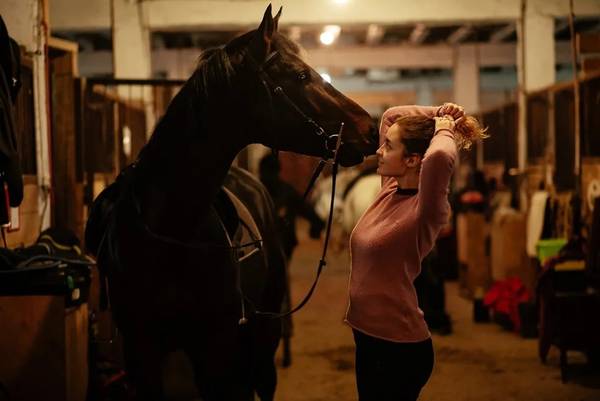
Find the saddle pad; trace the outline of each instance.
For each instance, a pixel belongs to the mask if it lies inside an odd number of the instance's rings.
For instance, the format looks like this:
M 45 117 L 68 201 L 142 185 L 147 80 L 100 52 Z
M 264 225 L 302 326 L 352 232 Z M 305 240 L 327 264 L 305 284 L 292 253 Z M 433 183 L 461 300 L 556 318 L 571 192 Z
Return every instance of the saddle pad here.
M 237 246 L 250 243 L 256 241 L 262 241 L 259 230 L 253 217 L 250 212 L 240 199 L 232 192 L 226 188 L 222 187 L 223 192 L 228 196 L 234 206 L 241 224 L 239 224 L 236 231 L 231 240 L 233 246 Z M 252 253 L 256 252 L 257 246 L 248 246 L 239 249 L 237 255 L 240 260 L 244 259 Z

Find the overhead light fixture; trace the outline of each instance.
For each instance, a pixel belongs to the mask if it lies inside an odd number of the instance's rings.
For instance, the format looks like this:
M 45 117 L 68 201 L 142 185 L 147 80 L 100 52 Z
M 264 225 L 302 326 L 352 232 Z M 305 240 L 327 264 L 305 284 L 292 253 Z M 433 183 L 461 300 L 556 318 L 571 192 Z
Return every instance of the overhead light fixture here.
M 339 35 L 341 31 L 341 27 L 338 25 L 327 25 L 324 27 L 324 31 L 332 32 L 335 36 Z
M 325 45 L 330 45 L 335 41 L 335 37 L 333 33 L 331 32 L 326 31 L 321 33 L 320 38 L 321 43 Z
M 341 27 L 338 25 L 327 25 L 324 29 L 319 38 L 322 44 L 326 45 L 330 45 L 333 44 L 339 35 L 341 31 Z
M 338 4 L 343 5 L 348 3 L 348 0 L 333 0 L 334 3 Z

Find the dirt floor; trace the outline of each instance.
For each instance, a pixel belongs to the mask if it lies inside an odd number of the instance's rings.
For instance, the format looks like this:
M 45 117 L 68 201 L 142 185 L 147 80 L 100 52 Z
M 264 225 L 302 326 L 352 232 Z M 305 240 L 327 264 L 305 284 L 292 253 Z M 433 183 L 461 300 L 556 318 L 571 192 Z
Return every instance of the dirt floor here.
M 551 349 L 547 365 L 542 365 L 537 356 L 537 339 L 522 339 L 515 333 L 504 331 L 494 323 L 476 324 L 472 322 L 472 304 L 458 295 L 457 282 L 451 282 L 447 284 L 448 311 L 452 317 L 454 332 L 448 336 L 433 335 L 436 361 L 432 376 L 419 399 L 423 401 L 496 401 L 531 401 L 535 400 L 554 401 L 600 401 L 600 372 L 587 370 L 584 356 L 574 352 L 568 354 L 572 380 L 564 385 L 560 379 L 558 350 Z M 354 378 L 353 345 L 351 330 L 342 321 L 346 306 L 346 294 L 349 269 L 349 256 L 344 252 L 328 256 L 328 265 L 309 304 L 294 316 L 293 359 L 291 368 L 282 369 L 278 354 L 279 380 L 276 401 L 357 401 Z M 301 242 L 294 254 L 290 269 L 294 301 L 298 302 L 312 283 L 320 251 L 320 243 L 301 236 Z
M 522 339 L 515 333 L 504 331 L 494 323 L 478 324 L 472 323 L 472 303 L 458 296 L 457 282 L 449 282 L 447 286 L 447 309 L 452 317 L 454 332 L 447 336 L 433 335 L 436 362 L 432 376 L 421 395 L 420 401 L 600 401 L 600 372 L 588 370 L 583 355 L 574 352 L 568 354 L 572 380 L 565 384 L 561 383 L 558 352 L 554 347 L 550 352 L 547 365 L 542 365 L 537 356 L 537 339 Z M 277 354 L 278 380 L 276 401 L 357 401 L 354 374 L 354 346 L 350 328 L 342 322 L 346 306 L 346 296 L 349 268 L 349 257 L 346 250 L 338 253 L 330 252 L 326 269 L 310 302 L 294 316 L 294 336 L 292 340 L 292 366 L 281 368 L 281 352 Z M 312 283 L 321 249 L 321 242 L 308 239 L 303 233 L 308 231 L 299 225 L 300 243 L 295 251 L 290 268 L 294 305 L 298 303 Z M 181 355 L 171 358 L 166 380 L 167 392 L 170 400 L 197 400 L 191 378 L 191 371 Z

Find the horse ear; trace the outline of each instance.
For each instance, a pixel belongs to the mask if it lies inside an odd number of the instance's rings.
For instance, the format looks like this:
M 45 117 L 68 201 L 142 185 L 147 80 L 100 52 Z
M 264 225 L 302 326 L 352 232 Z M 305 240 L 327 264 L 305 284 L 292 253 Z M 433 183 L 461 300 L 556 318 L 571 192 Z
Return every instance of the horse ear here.
M 278 12 L 274 18 L 274 31 L 276 32 L 278 30 L 278 26 L 279 20 L 281 16 L 282 12 L 282 6 L 281 6 Z
M 271 42 L 276 28 L 276 23 L 272 16 L 272 7 L 270 3 L 265 12 L 261 24 L 257 30 L 257 34 L 255 39 L 257 50 L 260 56 L 260 59 L 264 59 L 270 51 Z

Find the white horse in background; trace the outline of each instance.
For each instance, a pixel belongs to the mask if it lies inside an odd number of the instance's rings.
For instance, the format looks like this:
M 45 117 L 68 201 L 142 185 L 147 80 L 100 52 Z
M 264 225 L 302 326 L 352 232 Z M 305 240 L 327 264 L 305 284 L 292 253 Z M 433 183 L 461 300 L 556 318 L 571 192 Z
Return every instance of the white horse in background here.
M 332 177 L 330 176 L 322 177 L 316 183 L 311 195 L 311 201 L 317 214 L 323 221 L 327 221 L 329 213 L 332 184 Z M 333 221 L 337 224 L 341 223 L 341 217 L 343 206 L 343 196 L 348 185 L 351 182 L 360 174 L 360 170 L 353 168 L 344 168 L 339 171 L 337 176 L 335 196 Z
M 332 244 L 335 251 L 343 251 L 347 249 L 349 236 L 362 214 L 375 198 L 381 186 L 381 177 L 376 174 L 365 174 L 358 168 L 347 168 L 340 171 L 337 176 L 332 230 Z M 314 209 L 321 219 L 326 221 L 329 213 L 332 182 L 331 176 L 327 176 L 316 183 L 311 198 Z
M 359 178 L 346 193 L 343 199 L 342 210 L 342 232 L 347 238 L 349 236 L 363 214 L 375 199 L 381 188 L 381 176 L 377 174 L 373 173 Z

